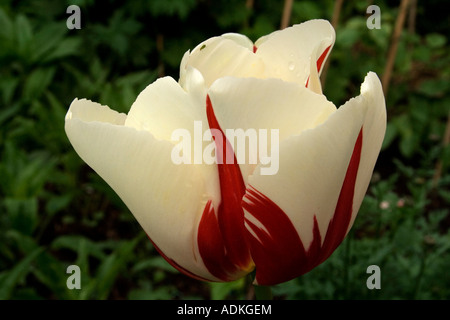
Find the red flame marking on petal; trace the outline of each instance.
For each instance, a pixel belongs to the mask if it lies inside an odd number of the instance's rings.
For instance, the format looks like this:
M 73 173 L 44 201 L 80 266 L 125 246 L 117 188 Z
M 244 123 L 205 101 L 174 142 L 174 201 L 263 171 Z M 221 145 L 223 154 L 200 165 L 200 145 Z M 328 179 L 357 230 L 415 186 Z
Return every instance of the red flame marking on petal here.
M 199 226 L 198 235 L 198 242 L 200 254 L 210 272 L 217 277 L 223 279 L 233 273 L 237 273 L 241 270 L 247 270 L 252 269 L 253 265 L 248 246 L 246 242 L 246 231 L 244 223 L 244 214 L 241 204 L 242 198 L 245 193 L 245 186 L 242 175 L 231 145 L 221 129 L 215 116 L 210 98 L 207 95 L 206 104 L 206 112 L 210 129 L 215 129 L 220 131 L 222 135 L 222 139 L 216 139 L 219 137 L 214 136 L 214 140 L 216 145 L 216 158 L 224 160 L 218 163 L 218 167 L 221 195 L 221 200 L 217 212 L 217 219 L 214 213 L 214 209 L 206 210 L 206 208 Z M 215 237 L 214 240 L 215 245 L 211 247 L 205 244 L 211 237 Z M 227 163 L 228 158 L 227 155 L 233 155 L 233 163 Z M 224 263 L 225 256 L 232 263 L 233 267 Z M 221 252 L 224 252 L 215 255 L 212 249 L 214 247 Z
M 222 234 L 210 199 L 205 207 L 198 229 L 198 236 L 197 238 L 199 250 L 206 268 L 216 277 L 224 281 L 228 281 L 232 280 L 232 275 L 240 270 L 228 260 Z
M 325 49 L 318 59 L 316 63 L 317 69 L 317 71 L 319 74 L 322 67 L 323 63 L 327 55 L 331 48 L 331 45 Z M 308 76 L 305 86 L 306 87 L 308 88 L 309 84 L 309 82 L 310 76 Z
M 355 185 L 360 162 L 363 139 L 363 131 L 362 127 L 357 138 L 352 155 L 347 170 L 346 174 L 340 193 L 333 218 L 332 219 L 329 224 L 322 248 L 321 258 L 321 262 L 327 259 L 331 254 L 344 239 L 346 235 L 352 215 L 352 211 Z
M 260 229 L 251 219 L 246 219 L 247 226 L 249 230 L 248 238 L 251 248 L 252 258 L 254 259 L 256 267 L 256 282 L 260 285 L 271 285 L 291 280 L 299 275 L 307 272 L 314 267 L 317 251 L 320 246 L 321 240 L 316 218 L 314 216 L 314 225 L 313 229 L 314 239 L 307 251 L 296 230 L 288 216 L 271 200 L 253 187 L 249 186 L 243 202 L 243 207 L 265 227 Z
M 320 74 L 320 71 L 322 67 L 324 61 L 328 53 L 331 48 L 331 45 L 327 47 L 320 56 L 317 61 L 317 70 Z
M 272 285 L 290 280 L 307 272 L 327 259 L 331 254 L 344 239 L 348 229 L 352 215 L 354 191 L 361 153 L 363 137 L 362 136 L 362 127 L 356 141 L 343 183 L 333 218 L 330 222 L 323 244 L 321 242 L 321 236 L 316 217 L 314 215 L 313 226 L 313 239 L 307 250 L 288 216 L 271 200 L 253 187 L 249 187 L 243 201 L 243 208 L 254 217 L 264 228 L 259 227 L 250 219 L 246 219 L 247 227 L 249 231 L 248 235 L 251 251 L 256 267 L 256 282 L 261 285 Z

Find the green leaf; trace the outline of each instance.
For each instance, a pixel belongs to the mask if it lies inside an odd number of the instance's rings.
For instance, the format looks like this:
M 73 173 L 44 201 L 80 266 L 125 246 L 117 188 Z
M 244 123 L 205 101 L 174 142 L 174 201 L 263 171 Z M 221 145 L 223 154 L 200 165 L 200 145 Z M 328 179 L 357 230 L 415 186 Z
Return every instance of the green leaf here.
M 429 47 L 437 49 L 442 47 L 446 45 L 447 39 L 444 35 L 436 33 L 431 33 L 426 36 L 426 42 Z
M 392 120 L 395 127 L 401 138 L 399 147 L 402 154 L 407 157 L 411 157 L 414 153 L 416 149 L 417 145 L 417 136 L 413 133 L 415 133 L 411 125 L 411 120 L 408 114 L 404 114 Z
M 31 50 L 33 33 L 32 32 L 32 28 L 29 21 L 26 17 L 22 15 L 18 15 L 16 18 L 14 27 L 17 45 L 16 51 L 24 58 L 30 55 Z
M 43 186 L 49 177 L 50 173 L 56 162 L 45 152 L 39 152 L 28 154 L 20 149 L 11 142 L 7 141 L 3 155 L 0 164 L 0 175 L 2 178 L 2 182 L 0 185 L 0 189 L 5 196 L 21 198 L 29 198 L 38 195 L 42 190 Z
M 31 268 L 31 264 L 36 257 L 43 252 L 43 248 L 37 248 L 19 262 L 11 269 L 3 272 L 0 275 L 0 300 L 8 300 L 13 296 L 13 292 L 17 285 L 21 283 L 24 279 L 26 275 L 30 272 Z
M 230 282 L 218 283 L 214 282 L 209 284 L 211 288 L 211 299 L 214 300 L 223 300 L 230 296 L 231 292 L 234 291 L 241 291 L 245 286 L 245 277 L 235 281 Z
M 38 221 L 38 216 L 37 212 L 38 208 L 38 203 L 37 198 L 21 199 L 11 198 L 7 198 L 3 200 L 3 205 L 8 216 L 12 227 L 17 230 L 26 235 L 31 235 L 35 229 L 37 225 Z
M 447 79 L 442 79 L 438 78 L 436 79 L 432 79 L 426 80 L 421 83 L 418 91 L 422 93 L 427 96 L 434 97 L 442 97 L 448 92 L 450 87 Z
M 25 82 L 23 93 L 23 100 L 28 101 L 39 98 L 39 97 L 47 88 L 51 82 L 54 76 L 55 72 L 55 68 L 38 68 L 29 74 Z
M 13 23 L 12 21 L 1 7 L 0 10 L 0 38 L 4 40 L 5 41 L 7 40 L 12 41 L 13 35 Z
M 67 249 L 72 251 L 78 253 L 78 260 L 87 260 L 88 256 L 92 256 L 102 261 L 106 256 L 102 250 L 101 244 L 95 242 L 81 235 L 64 235 L 56 238 L 51 244 L 51 248 L 55 250 L 62 249 Z M 77 261 L 77 264 L 80 264 L 80 261 Z
M 67 38 L 62 40 L 61 40 L 56 48 L 43 57 L 42 62 L 49 62 L 53 61 L 57 59 L 64 58 L 71 55 L 78 55 L 80 51 L 81 41 L 81 39 L 77 38 Z
M 162 0 L 154 0 L 148 3 L 149 9 L 153 16 L 159 16 L 163 15 L 170 16 L 178 15 L 182 19 L 186 18 L 191 9 L 196 5 L 196 0 L 174 0 L 170 1 Z
M 51 291 L 56 299 L 75 299 L 77 290 L 68 290 L 66 283 L 67 279 L 70 275 L 66 273 L 67 268 L 68 264 L 58 260 L 58 259 L 45 250 L 42 254 L 37 257 L 35 262 L 36 266 L 32 271 L 38 281 Z
M 131 290 L 128 296 L 128 299 L 133 300 L 169 300 L 173 298 L 173 295 L 171 291 L 170 293 L 170 288 L 164 287 L 158 287 L 160 288 L 150 289 L 137 289 Z
M 30 60 L 34 62 L 42 62 L 46 60 L 49 61 L 48 56 L 52 54 L 55 49 L 64 45 L 61 43 L 65 34 L 67 33 L 67 29 L 63 23 L 59 22 L 49 24 L 45 24 L 41 29 L 37 31 L 33 38 L 33 49 Z
M 158 269 L 163 270 L 167 272 L 174 273 L 176 273 L 176 269 L 171 266 L 164 258 L 158 255 L 159 256 L 150 257 L 152 258 L 142 260 L 138 262 L 132 267 L 131 272 L 136 273 L 150 269 Z
M 397 136 L 398 132 L 395 125 L 393 123 L 389 122 L 388 124 L 387 122 L 386 133 L 383 142 L 382 146 L 382 150 L 386 149 L 387 148 L 391 145 L 393 141 Z
M 129 241 L 123 241 L 116 250 L 103 261 L 99 267 L 95 279 L 96 286 L 95 295 L 93 298 L 102 300 L 107 299 L 114 284 L 121 271 L 125 269 L 127 263 L 131 260 L 134 255 L 134 248 L 140 240 L 141 237 L 139 237 Z
M 13 104 L 8 106 L 8 108 L 3 109 L 5 110 L 0 110 L 0 125 L 4 126 L 3 125 L 3 123 L 12 118 L 20 111 L 20 107 L 21 107 L 19 103 L 15 103 Z

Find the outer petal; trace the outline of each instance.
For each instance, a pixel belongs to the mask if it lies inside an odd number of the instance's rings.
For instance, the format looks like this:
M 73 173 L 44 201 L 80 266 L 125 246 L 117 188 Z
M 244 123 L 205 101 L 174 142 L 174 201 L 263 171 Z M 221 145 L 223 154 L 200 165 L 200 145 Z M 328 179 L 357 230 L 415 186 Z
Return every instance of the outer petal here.
M 279 134 L 279 141 L 283 141 L 292 135 L 298 134 L 307 129 L 313 128 L 327 119 L 329 115 L 336 110 L 335 106 L 322 95 L 318 95 L 307 89 L 302 85 L 295 83 L 290 83 L 277 79 L 234 78 L 226 77 L 218 80 L 211 86 L 209 93 L 219 123 L 227 134 L 227 130 L 233 129 L 237 135 L 237 130 L 242 130 L 250 135 L 252 130 L 256 134 L 259 155 L 263 151 L 272 150 L 272 131 L 276 130 Z M 246 182 L 248 175 L 252 173 L 256 165 L 252 165 L 249 156 L 245 153 L 245 161 L 241 161 L 241 170 Z M 244 151 L 239 146 L 239 138 L 228 135 L 228 139 L 233 146 L 239 161 L 242 151 L 248 154 L 250 139 L 246 140 L 247 147 Z M 265 130 L 268 139 L 263 138 L 260 129 Z M 258 154 L 256 163 L 261 163 Z M 267 141 L 267 147 L 260 144 Z M 278 138 L 273 140 L 278 144 Z
M 321 73 L 324 62 L 328 56 L 335 40 L 335 31 L 329 22 L 325 20 L 312 20 L 278 31 L 264 37 L 256 42 L 257 48 L 256 55 L 262 58 L 265 64 L 265 77 L 271 77 L 280 78 L 286 81 L 295 82 L 306 85 L 310 73 L 311 59 L 315 65 L 317 62 L 318 76 Z
M 360 168 L 358 172 L 358 176 L 356 181 L 351 224 L 352 225 L 358 211 L 368 188 L 372 175 L 383 141 L 386 130 L 386 124 L 387 120 L 385 100 L 380 80 L 374 72 L 369 72 L 361 86 L 361 96 L 356 98 L 355 101 L 350 100 L 347 104 L 358 103 L 368 105 L 368 110 L 364 117 L 363 132 L 364 141 L 362 146 Z
M 169 141 L 159 140 L 147 131 L 123 126 L 126 116 L 111 110 L 107 107 L 85 100 L 75 99 L 67 113 L 65 129 L 70 141 L 78 154 L 90 166 L 112 187 L 125 203 L 154 243 L 173 265 L 186 270 L 202 279 L 217 280 L 206 268 L 198 253 L 197 242 L 197 227 L 206 204 L 209 198 L 200 166 L 188 165 L 175 165 L 171 160 L 171 152 L 174 144 Z
M 331 115 L 327 121 L 312 130 L 307 130 L 297 136 L 293 136 L 280 144 L 280 166 L 278 174 L 271 176 L 261 176 L 256 169 L 255 174 L 249 177 L 250 187 L 244 197 L 244 206 L 249 232 L 258 241 L 253 241 L 252 253 L 256 247 L 269 248 L 280 245 L 290 247 L 293 240 L 284 244 L 277 243 L 270 234 L 272 220 L 266 220 L 261 204 L 280 209 L 274 210 L 281 216 L 286 215 L 292 226 L 289 230 L 295 228 L 302 245 L 300 249 L 303 253 L 299 256 L 297 252 L 291 256 L 299 260 L 303 256 L 303 266 L 298 267 L 296 276 L 308 271 L 317 264 L 326 259 L 343 239 L 353 222 L 365 193 L 384 137 L 386 121 L 385 105 L 380 83 L 375 74 L 369 73 L 361 88 L 361 95 L 351 100 Z M 270 264 L 271 257 L 269 255 L 259 259 L 259 266 L 263 267 L 264 262 Z M 275 281 L 267 274 L 259 274 L 266 284 Z M 280 259 L 280 269 L 292 263 L 288 256 L 284 261 Z M 264 240 L 261 231 L 269 234 L 269 240 Z M 255 260 L 256 268 L 256 278 L 258 282 L 258 261 Z M 271 269 L 271 274 L 277 274 Z
M 206 89 L 203 78 L 199 71 L 189 66 L 186 73 L 186 82 L 184 90 L 172 77 L 160 78 L 141 92 L 132 106 L 125 121 L 125 126 L 132 127 L 138 130 L 143 130 L 149 132 L 156 138 L 162 140 L 171 141 L 174 145 L 177 141 L 172 140 L 172 136 L 175 131 L 180 129 L 189 131 L 191 139 L 190 143 L 191 149 L 191 159 L 190 163 L 199 165 L 202 161 L 201 157 L 195 156 L 195 150 L 203 150 L 210 142 L 202 142 L 203 132 L 209 128 L 205 111 Z M 200 173 L 204 176 L 204 180 L 207 185 L 206 189 L 213 202 L 216 208 L 220 200 L 220 190 L 217 172 L 217 166 L 213 165 L 201 165 Z M 194 126 L 195 121 L 201 124 L 197 131 Z

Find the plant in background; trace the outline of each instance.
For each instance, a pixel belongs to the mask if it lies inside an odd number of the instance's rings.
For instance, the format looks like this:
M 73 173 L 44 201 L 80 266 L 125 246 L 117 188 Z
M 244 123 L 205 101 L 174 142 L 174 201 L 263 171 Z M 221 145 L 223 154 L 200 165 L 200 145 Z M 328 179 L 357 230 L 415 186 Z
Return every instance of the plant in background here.
M 233 281 L 255 270 L 255 284 L 271 285 L 287 281 L 307 272 L 328 258 L 343 240 L 353 223 L 365 194 L 383 141 L 386 125 L 386 109 L 380 81 L 374 73 L 369 73 L 361 87 L 361 94 L 338 109 L 322 95 L 319 76 L 335 39 L 334 30 L 326 20 L 312 20 L 268 35 L 253 43 L 241 34 L 228 34 L 208 39 L 182 58 L 179 83 L 170 77 L 161 78 L 143 90 L 126 115 L 85 99 L 73 101 L 65 119 L 65 130 L 75 150 L 117 193 L 132 212 L 162 256 L 178 270 L 197 279 L 212 281 Z M 279 148 L 280 169 L 275 175 L 263 175 L 264 160 L 255 155 L 258 163 L 236 162 L 235 143 L 224 135 L 214 137 L 213 152 L 217 158 L 232 155 L 233 162 L 206 164 L 176 164 L 170 159 L 175 143 L 171 138 L 172 132 L 181 128 L 192 131 L 194 121 L 201 121 L 203 126 L 224 133 L 226 129 L 279 129 L 279 145 L 269 148 Z

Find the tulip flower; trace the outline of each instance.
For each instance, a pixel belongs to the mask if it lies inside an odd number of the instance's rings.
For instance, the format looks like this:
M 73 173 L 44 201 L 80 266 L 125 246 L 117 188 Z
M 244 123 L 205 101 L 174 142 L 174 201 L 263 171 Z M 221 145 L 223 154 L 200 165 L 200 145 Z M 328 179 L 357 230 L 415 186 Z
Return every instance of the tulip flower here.
M 361 86 L 360 94 L 337 109 L 322 93 L 319 76 L 334 43 L 335 33 L 330 24 L 323 20 L 312 20 L 268 35 L 253 43 L 243 35 L 229 34 L 209 39 L 185 54 L 181 62 L 179 82 L 168 76 L 158 79 L 139 94 L 128 114 L 119 113 L 106 106 L 83 99 L 73 101 L 65 118 L 65 131 L 78 155 L 111 186 L 128 207 L 162 256 L 179 271 L 194 278 L 207 281 L 230 281 L 238 279 L 254 271 L 256 285 L 272 285 L 287 281 L 306 273 L 327 259 L 343 240 L 353 224 L 369 184 L 385 133 L 386 123 L 386 108 L 381 84 L 375 73 L 369 72 Z M 263 174 L 264 157 L 256 154 L 256 162 L 237 161 L 236 142 L 226 136 L 226 129 L 259 130 L 277 130 L 278 140 L 267 142 L 267 149 L 278 150 L 279 168 L 275 174 Z M 171 159 L 178 141 L 173 140 L 173 133 L 181 128 L 195 136 L 194 122 L 219 134 L 203 136 L 193 149 L 203 152 L 213 143 L 215 157 L 231 156 L 233 161 L 211 163 L 203 161 L 175 162 Z

